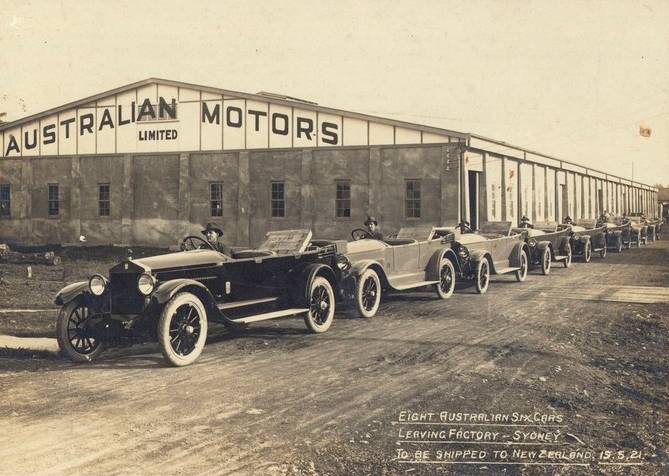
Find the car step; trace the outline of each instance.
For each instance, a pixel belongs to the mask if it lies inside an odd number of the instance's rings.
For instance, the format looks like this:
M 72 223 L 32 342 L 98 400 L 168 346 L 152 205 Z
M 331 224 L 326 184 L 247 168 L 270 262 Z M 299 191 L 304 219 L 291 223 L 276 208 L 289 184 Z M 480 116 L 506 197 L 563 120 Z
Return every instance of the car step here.
M 554 257 L 554 261 L 561 261 L 569 259 L 567 255 L 555 255 Z
M 219 310 L 225 310 L 237 308 L 241 307 L 272 303 L 277 301 L 280 297 L 272 297 L 268 298 L 264 298 L 248 300 L 230 302 L 226 303 L 222 303 L 218 305 Z
M 291 308 L 288 309 L 260 314 L 250 316 L 237 319 L 232 319 L 236 322 L 243 323 L 249 323 L 268 320 L 282 317 L 304 313 L 310 310 L 307 308 Z
M 394 289 L 399 291 L 411 289 L 420 287 L 424 286 L 433 285 L 439 283 L 439 281 L 423 281 L 419 282 L 415 282 L 407 285 L 393 286 Z
M 496 268 L 495 273 L 496 274 L 508 274 L 506 273 L 514 272 L 520 270 L 520 267 L 504 267 L 502 268 Z

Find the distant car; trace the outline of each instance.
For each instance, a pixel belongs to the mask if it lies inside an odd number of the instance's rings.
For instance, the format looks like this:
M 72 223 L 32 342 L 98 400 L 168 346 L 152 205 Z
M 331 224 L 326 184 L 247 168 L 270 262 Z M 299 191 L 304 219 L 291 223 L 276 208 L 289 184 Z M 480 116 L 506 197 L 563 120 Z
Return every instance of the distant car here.
M 450 245 L 453 238 L 453 229 L 428 226 L 406 227 L 401 229 L 396 237 L 383 240 L 375 239 L 362 229 L 356 229 L 351 232 L 353 240 L 347 243 L 345 248 L 341 251 L 348 261 L 342 285 L 348 291 L 346 295 L 355 302 L 358 314 L 362 317 L 372 317 L 378 312 L 382 293 L 389 291 L 403 291 L 432 285 L 439 299 L 447 299 L 452 295 L 455 285 L 455 274 L 454 263 L 456 259 Z
M 488 288 L 491 274 L 501 274 L 514 273 L 517 281 L 521 282 L 526 279 L 529 263 L 529 248 L 524 239 L 523 235 L 519 233 L 511 233 L 511 222 L 489 222 L 482 225 L 478 232 L 473 232 L 468 223 L 464 222 L 457 227 L 452 248 L 457 257 L 456 275 L 463 280 L 473 281 L 477 292 L 481 294 L 486 292 Z
M 529 220 L 521 220 L 521 226 L 517 228 L 513 228 L 511 232 L 522 233 L 528 246 L 529 263 L 530 267 L 540 267 L 543 275 L 549 274 L 552 262 L 562 262 L 565 268 L 570 267 L 572 260 L 572 252 L 571 243 L 572 235 L 570 229 L 558 229 L 557 223 L 553 222 L 538 222 L 534 224 L 530 223 Z
M 641 239 L 644 244 L 655 241 L 655 240 L 660 238 L 662 221 L 658 219 L 649 219 L 642 213 L 631 213 L 628 217 L 633 227 L 642 228 Z
M 293 315 L 303 315 L 307 328 L 314 333 L 326 332 L 332 324 L 335 310 L 335 292 L 340 274 L 335 242 L 324 247 L 312 244 L 310 230 L 287 230 L 267 233 L 265 242 L 258 249 L 239 251 L 231 257 L 215 251 L 208 242 L 197 236 L 187 236 L 182 243 L 184 251 L 139 259 L 130 258 L 111 268 L 108 278 L 98 274 L 91 276 L 89 280 L 70 284 L 57 293 L 55 303 L 62 306 L 57 324 L 57 340 L 62 352 L 76 363 L 94 360 L 106 347 L 153 340 L 158 340 L 164 358 L 172 365 L 181 366 L 194 362 L 202 351 L 206 340 L 209 320 L 219 322 L 231 328 L 237 328 L 253 322 Z
M 603 214 L 597 219 L 597 227 L 603 226 L 606 230 L 606 241 L 608 250 L 614 250 L 618 253 L 622 252 L 623 247 L 629 248 L 636 243 L 638 247 L 642 241 L 642 231 L 640 227 L 634 227 L 626 217 Z
M 569 228 L 571 231 L 571 245 L 573 257 L 581 257 L 585 263 L 591 262 L 592 253 L 598 253 L 602 259 L 607 256 L 607 240 L 606 242 L 607 228 L 604 226 L 597 226 L 597 220 L 571 220 L 571 218 L 567 217 L 564 224 L 559 225 L 560 228 Z

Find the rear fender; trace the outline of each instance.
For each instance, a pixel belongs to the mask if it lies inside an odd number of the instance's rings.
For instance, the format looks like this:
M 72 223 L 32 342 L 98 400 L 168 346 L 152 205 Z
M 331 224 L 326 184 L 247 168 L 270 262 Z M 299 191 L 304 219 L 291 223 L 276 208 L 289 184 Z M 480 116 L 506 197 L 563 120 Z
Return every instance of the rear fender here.
M 562 237 L 559 242 L 558 245 L 559 252 L 562 254 L 566 254 L 566 250 L 568 245 L 570 246 L 570 238 L 568 237 Z
M 435 252 L 429 260 L 426 272 L 426 279 L 429 281 L 437 281 L 440 279 L 441 263 L 443 259 L 448 259 L 453 265 L 457 273 L 461 272 L 457 257 L 454 251 L 449 248 L 445 248 Z
M 528 260 L 531 259 L 530 250 L 529 252 L 529 247 L 524 241 L 515 245 L 509 260 L 509 267 L 520 267 L 521 263 L 521 251 L 525 251 Z M 544 242 L 539 242 L 538 244 Z
M 367 269 L 373 269 L 378 275 L 381 281 L 382 287 L 388 287 L 388 281 L 383 267 L 378 261 L 372 260 L 362 260 L 353 264 L 350 271 L 349 270 L 349 275 L 355 277 L 353 278 L 357 280 Z
M 494 262 L 491 253 L 485 250 L 475 250 L 470 252 L 471 268 L 471 272 L 474 273 L 476 269 L 478 263 L 482 261 L 485 258 L 487 258 L 491 271 L 491 273 L 496 274 Z
M 336 275 L 332 268 L 322 263 L 313 263 L 304 267 L 298 275 L 295 284 L 292 295 L 294 300 L 299 303 L 308 304 L 310 298 L 312 282 L 318 277 L 321 276 L 328 280 L 332 287 L 336 296 L 338 285 Z

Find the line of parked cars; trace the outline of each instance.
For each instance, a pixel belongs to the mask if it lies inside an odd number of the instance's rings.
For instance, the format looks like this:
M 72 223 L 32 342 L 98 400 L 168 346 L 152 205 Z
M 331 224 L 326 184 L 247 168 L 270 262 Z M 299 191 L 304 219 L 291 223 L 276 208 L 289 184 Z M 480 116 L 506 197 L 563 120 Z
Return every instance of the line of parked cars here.
M 604 258 L 608 250 L 644 244 L 659 238 L 661 223 L 637 215 L 626 218 L 604 216 L 599 220 L 556 223 L 531 223 L 525 218 L 516 228 L 509 222 L 487 223 L 475 232 L 464 222 L 455 227 L 418 226 L 402 228 L 394 238 L 379 240 L 354 230 L 351 241 L 314 239 L 310 230 L 288 230 L 267 232 L 265 242 L 257 248 L 237 251 L 231 257 L 218 252 L 206 241 L 186 237 L 182 251 L 138 259 L 129 258 L 110 269 L 108 276 L 95 274 L 87 280 L 68 285 L 58 292 L 55 301 L 61 308 L 57 324 L 57 339 L 62 353 L 76 363 L 92 361 L 107 348 L 157 340 L 165 360 L 173 366 L 189 365 L 198 358 L 204 347 L 210 322 L 220 323 L 234 331 L 252 323 L 288 316 L 302 315 L 307 329 L 314 333 L 325 333 L 332 324 L 337 303 L 352 302 L 359 316 L 368 318 L 377 314 L 383 293 L 431 287 L 438 299 L 447 299 L 454 293 L 456 282 L 472 282 L 478 293 L 486 293 L 492 274 L 512 274 L 520 282 L 524 281 L 530 269 L 537 268 L 547 275 L 555 263 L 569 268 L 575 256 L 588 263 L 595 252 Z

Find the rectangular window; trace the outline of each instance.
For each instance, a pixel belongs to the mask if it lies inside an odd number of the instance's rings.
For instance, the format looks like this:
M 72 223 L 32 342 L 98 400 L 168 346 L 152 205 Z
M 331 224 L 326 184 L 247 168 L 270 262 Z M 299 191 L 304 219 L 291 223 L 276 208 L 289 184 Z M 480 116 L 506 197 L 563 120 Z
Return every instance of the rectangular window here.
M 351 194 L 350 181 L 346 181 L 342 180 L 336 182 L 336 196 L 335 200 L 336 216 L 338 218 L 351 218 Z
M 405 198 L 406 218 L 421 218 L 421 184 L 420 180 L 407 180 L 405 184 L 405 189 L 406 191 Z
M 10 184 L 0 184 L 0 216 L 6 216 L 4 217 L 10 216 L 11 212 L 11 203 Z
M 213 217 L 223 217 L 223 211 L 222 207 L 223 203 L 223 182 L 211 182 L 210 185 L 210 215 Z
M 285 183 L 281 181 L 273 181 L 271 184 L 271 217 L 276 218 L 281 218 L 285 217 L 285 210 L 286 206 L 285 199 Z
M 100 183 L 99 186 L 99 191 L 98 204 L 99 216 L 110 216 L 110 183 Z
M 48 186 L 48 216 L 59 216 L 59 184 L 55 183 L 49 183 Z

